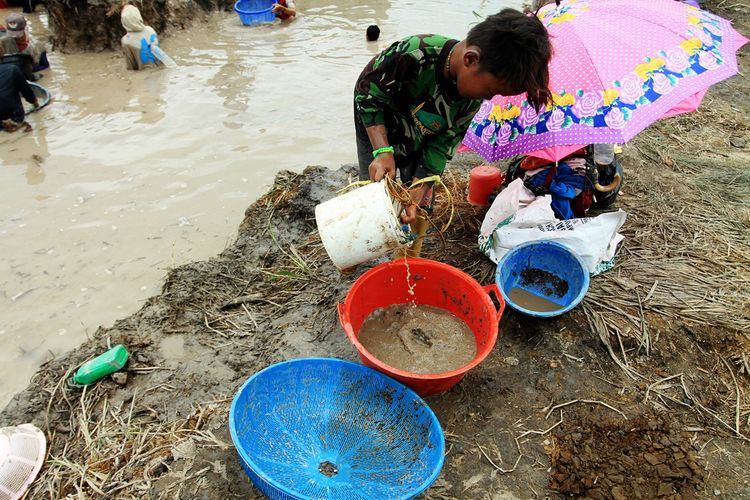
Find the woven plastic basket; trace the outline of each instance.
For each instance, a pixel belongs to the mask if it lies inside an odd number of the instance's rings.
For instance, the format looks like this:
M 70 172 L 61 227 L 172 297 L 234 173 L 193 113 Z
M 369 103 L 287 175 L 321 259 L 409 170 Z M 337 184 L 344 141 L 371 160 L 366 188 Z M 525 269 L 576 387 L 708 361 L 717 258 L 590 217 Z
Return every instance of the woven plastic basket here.
M 276 19 L 276 15 L 272 12 L 272 8 L 275 2 L 274 0 L 239 0 L 235 2 L 234 9 L 238 15 L 243 25 L 250 26 L 254 26 L 266 23 L 271 23 Z
M 252 376 L 235 396 L 230 412 L 230 431 L 244 468 L 257 488 L 272 499 L 306 499 L 413 498 L 428 488 L 437 477 L 443 464 L 444 436 L 438 420 L 423 400 L 407 387 L 365 366 L 335 359 L 300 359 L 273 365 Z
M 21 498 L 36 477 L 44 461 L 46 450 L 46 439 L 43 433 L 32 424 L 24 424 L 14 427 L 7 427 L 0 429 L 0 500 L 15 500 Z

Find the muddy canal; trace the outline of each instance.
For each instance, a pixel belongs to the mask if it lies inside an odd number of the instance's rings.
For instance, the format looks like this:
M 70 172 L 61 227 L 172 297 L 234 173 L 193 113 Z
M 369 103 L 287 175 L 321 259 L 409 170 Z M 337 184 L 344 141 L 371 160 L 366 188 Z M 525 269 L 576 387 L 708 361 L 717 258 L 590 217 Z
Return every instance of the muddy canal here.
M 454 2 L 450 0 L 358 1 L 301 0 L 299 18 L 288 25 L 245 29 L 233 13 L 217 13 L 188 30 L 162 37 L 162 46 L 181 66 L 175 70 L 127 72 L 120 53 L 50 54 L 51 68 L 39 83 L 50 89 L 56 101 L 30 119 L 35 131 L 27 134 L 0 134 L 0 242 L 3 257 L 0 264 L 0 408 L 25 384 L 41 362 L 74 347 L 99 327 L 136 311 L 145 299 L 158 291 L 165 269 L 217 254 L 233 239 L 245 208 L 266 190 L 275 173 L 283 169 L 299 171 L 311 163 L 335 167 L 355 160 L 351 112 L 352 87 L 358 73 L 378 49 L 407 34 L 433 32 L 460 37 L 482 16 L 521 2 L 512 0 Z M 29 15 L 32 35 L 43 39 L 48 31 L 46 13 Z M 374 22 L 382 28 L 381 42 L 367 44 L 364 29 Z M 3 20 L 10 11 L 0 10 Z

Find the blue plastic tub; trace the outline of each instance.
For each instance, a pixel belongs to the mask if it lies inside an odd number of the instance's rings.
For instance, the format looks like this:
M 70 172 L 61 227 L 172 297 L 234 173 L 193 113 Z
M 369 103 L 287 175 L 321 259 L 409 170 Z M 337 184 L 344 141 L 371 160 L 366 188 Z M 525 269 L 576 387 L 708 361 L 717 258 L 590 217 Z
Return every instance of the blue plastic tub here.
M 273 365 L 252 376 L 237 393 L 231 406 L 229 420 L 231 436 L 245 470 L 258 489 L 271 499 L 339 499 L 368 498 L 397 499 L 412 498 L 425 491 L 438 476 L 442 467 L 445 448 L 443 431 L 435 415 L 419 396 L 402 384 L 370 368 L 343 360 L 314 358 L 288 361 Z
M 272 11 L 272 6 L 276 3 L 275 0 L 238 0 L 234 5 L 234 10 L 238 15 L 243 25 L 252 26 L 273 22 L 277 16 Z
M 496 283 L 507 305 L 527 315 L 538 317 L 552 317 L 565 313 L 579 304 L 587 292 L 589 284 L 589 274 L 582 260 L 572 250 L 561 244 L 553 241 L 543 240 L 527 243 L 517 246 L 504 255 L 498 264 L 496 275 Z M 559 309 L 544 311 L 529 309 L 518 304 L 509 295 L 512 288 L 519 288 L 538 297 L 559 305 Z

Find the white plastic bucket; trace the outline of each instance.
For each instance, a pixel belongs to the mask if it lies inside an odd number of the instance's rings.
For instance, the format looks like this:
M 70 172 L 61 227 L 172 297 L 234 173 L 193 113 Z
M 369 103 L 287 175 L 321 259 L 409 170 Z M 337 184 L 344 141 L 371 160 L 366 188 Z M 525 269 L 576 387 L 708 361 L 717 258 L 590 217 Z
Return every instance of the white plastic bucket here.
M 317 205 L 315 209 L 316 222 L 322 242 L 331 260 L 338 269 L 342 270 L 378 257 L 388 252 L 407 245 L 410 241 L 408 233 L 403 230 L 398 218 L 401 208 L 399 203 L 392 200 L 386 189 L 384 182 L 374 182 Z

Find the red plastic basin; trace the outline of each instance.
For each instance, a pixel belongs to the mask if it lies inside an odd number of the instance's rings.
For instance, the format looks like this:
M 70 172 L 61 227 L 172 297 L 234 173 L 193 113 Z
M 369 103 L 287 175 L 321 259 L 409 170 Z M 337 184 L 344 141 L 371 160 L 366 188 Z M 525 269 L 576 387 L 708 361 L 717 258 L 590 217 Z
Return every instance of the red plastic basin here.
M 357 349 L 363 364 L 374 368 L 405 384 L 422 396 L 444 392 L 460 381 L 468 371 L 484 360 L 494 347 L 498 334 L 498 322 L 506 305 L 495 284 L 483 287 L 470 276 L 456 268 L 441 262 L 425 259 L 408 258 L 408 270 L 404 259 L 385 263 L 375 267 L 363 274 L 352 286 L 343 303 L 338 306 L 340 322 L 348 338 Z M 449 311 L 466 323 L 475 335 L 476 343 L 476 356 L 471 362 L 456 370 L 435 374 L 419 374 L 397 369 L 382 362 L 369 353 L 358 340 L 359 331 L 366 318 L 376 309 L 404 303 L 413 303 L 438 307 Z M 488 293 L 493 293 L 501 307 L 496 309 Z M 409 294 L 409 285 L 413 286 L 414 295 Z

